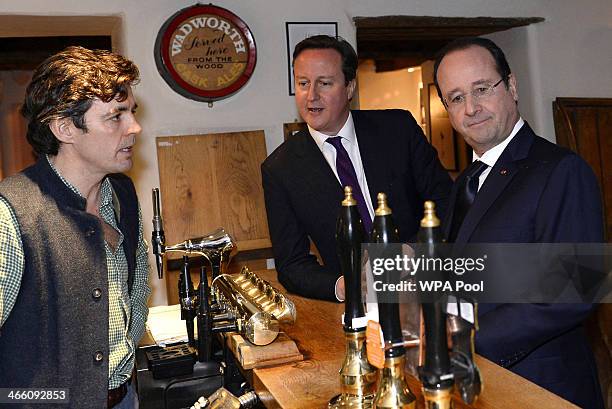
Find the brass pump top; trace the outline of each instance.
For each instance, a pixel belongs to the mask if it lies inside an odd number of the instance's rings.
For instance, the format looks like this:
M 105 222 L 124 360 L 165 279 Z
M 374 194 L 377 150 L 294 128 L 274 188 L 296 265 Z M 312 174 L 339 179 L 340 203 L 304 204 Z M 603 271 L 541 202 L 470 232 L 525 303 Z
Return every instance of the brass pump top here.
M 432 201 L 426 201 L 424 204 L 424 218 L 421 220 L 420 225 L 422 227 L 429 228 L 440 227 L 440 220 L 437 216 L 435 210 L 435 203 Z
M 377 198 L 378 206 L 376 210 L 375 211 L 375 216 L 383 216 L 390 215 L 392 214 L 392 210 L 387 206 L 387 198 L 386 194 L 381 192 L 382 193 L 378 193 Z
M 341 204 L 345 207 L 354 206 L 358 205 L 357 204 L 356 200 L 353 198 L 352 193 L 352 187 L 347 185 L 346 187 L 345 185 L 344 191 L 345 197 Z

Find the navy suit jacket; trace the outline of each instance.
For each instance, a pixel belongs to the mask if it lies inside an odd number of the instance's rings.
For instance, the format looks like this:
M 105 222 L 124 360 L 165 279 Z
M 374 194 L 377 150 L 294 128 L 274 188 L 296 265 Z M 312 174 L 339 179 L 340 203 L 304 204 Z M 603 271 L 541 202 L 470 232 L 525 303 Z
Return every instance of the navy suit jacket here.
M 510 243 L 603 242 L 603 224 L 600 193 L 596 179 L 589 165 L 573 152 L 553 144 L 534 134 L 526 122 L 497 161 L 478 193 L 457 234 L 456 243 Z M 481 304 L 479 308 L 479 329 L 476 336 L 476 351 L 496 363 L 585 408 L 603 408 L 594 358 L 587 342 L 582 323 L 592 310 L 591 304 Z M 451 226 L 457 186 L 462 174 L 453 188 L 444 227 L 447 238 Z
M 340 272 L 335 240 L 336 222 L 344 195 L 341 185 L 309 132 L 301 132 L 290 137 L 263 162 L 261 169 L 268 221 L 279 281 L 289 291 L 308 297 L 335 300 L 334 287 Z M 438 205 L 439 213 L 444 214 L 452 182 L 440 163 L 435 150 L 426 140 L 419 125 L 407 111 L 397 110 L 351 111 L 369 191 L 363 195 L 376 206 L 376 195 L 380 192 L 385 192 L 403 241 L 407 241 L 417 233 L 423 213 L 423 201 L 434 200 Z M 324 265 L 318 263 L 315 256 L 311 255 L 309 237 L 315 243 Z

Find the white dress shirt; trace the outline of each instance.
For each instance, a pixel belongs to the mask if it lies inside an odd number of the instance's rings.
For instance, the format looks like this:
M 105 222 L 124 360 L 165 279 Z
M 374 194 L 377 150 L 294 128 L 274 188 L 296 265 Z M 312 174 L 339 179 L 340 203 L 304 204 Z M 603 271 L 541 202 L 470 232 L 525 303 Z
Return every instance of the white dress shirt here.
M 372 221 L 374 217 L 374 208 L 372 204 L 365 174 L 363 167 L 352 116 L 349 111 L 349 115 L 345 123 L 336 136 L 340 136 L 342 144 L 349 156 L 355 170 L 360 188 L 365 200 Z M 340 180 L 336 168 L 336 150 L 334 146 L 324 141 L 328 138 L 332 136 L 321 133 L 308 126 L 309 131 L 314 140 L 340 183 Z
M 505 149 L 524 124 L 524 120 L 519 117 L 519 119 L 515 125 L 511 133 L 504 141 L 485 152 L 479 157 L 474 150 L 473 155 L 473 161 L 479 160 L 489 166 L 481 173 L 479 180 L 479 184 L 478 189 L 479 191 L 491 170 Z

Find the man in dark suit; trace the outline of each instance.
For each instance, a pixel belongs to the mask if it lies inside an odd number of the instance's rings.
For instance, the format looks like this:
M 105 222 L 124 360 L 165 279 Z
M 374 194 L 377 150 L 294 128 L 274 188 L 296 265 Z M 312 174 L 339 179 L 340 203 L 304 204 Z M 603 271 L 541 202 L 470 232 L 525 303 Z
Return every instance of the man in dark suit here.
M 473 149 L 475 162 L 458 177 L 452 191 L 445 223 L 445 235 L 451 243 L 572 243 L 599 242 L 603 240 L 601 202 L 597 181 L 589 166 L 573 152 L 557 146 L 536 135 L 519 114 L 516 82 L 503 53 L 492 41 L 480 38 L 458 39 L 442 50 L 434 65 L 434 79 L 453 126 Z M 479 311 L 479 330 L 476 337 L 476 352 L 584 408 L 603 408 L 594 359 L 587 342 L 582 323 L 592 309 L 592 305 L 576 304 L 481 304 Z M 471 194 L 469 186 L 472 182 L 475 189 Z
M 402 240 L 407 240 L 417 232 L 424 201 L 429 199 L 437 201 L 440 211 L 444 212 L 452 181 L 439 163 L 436 152 L 427 142 L 419 126 L 408 112 L 399 110 L 379 111 L 350 111 L 349 106 L 354 93 L 357 58 L 355 51 L 345 40 L 327 36 L 313 36 L 297 44 L 293 55 L 296 90 L 296 102 L 300 115 L 308 125 L 308 131 L 293 135 L 269 156 L 261 166 L 268 221 L 279 280 L 289 291 L 309 297 L 333 300 L 343 300 L 344 286 L 336 254 L 335 233 L 336 220 L 340 209 L 347 173 L 352 174 L 354 191 L 366 229 L 372 222 L 377 192 L 385 192 Z M 310 237 L 324 262 L 322 266 L 310 252 Z

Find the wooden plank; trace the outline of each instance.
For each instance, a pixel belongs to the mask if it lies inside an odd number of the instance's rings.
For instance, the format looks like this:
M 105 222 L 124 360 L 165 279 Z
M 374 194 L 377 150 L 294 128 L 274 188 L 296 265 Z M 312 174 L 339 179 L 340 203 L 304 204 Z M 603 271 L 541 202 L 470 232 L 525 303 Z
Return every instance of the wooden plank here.
M 238 241 L 269 239 L 261 181 L 260 165 L 266 156 L 264 135 L 263 131 L 252 131 L 221 134 L 157 137 L 160 186 L 162 194 L 162 209 L 165 225 L 166 239 L 168 243 L 178 242 L 191 237 L 200 236 L 222 226 Z
M 310 359 L 295 364 L 254 370 L 253 386 L 257 394 L 261 397 L 264 404 L 267 408 L 299 409 L 318 408 L 327 408 L 327 402 L 340 391 L 340 378 L 338 374 L 342 359 L 327 361 L 315 359 Z
M 110 15 L 86 16 L 52 16 L 30 15 L 0 15 L 0 37 L 36 37 L 59 36 L 90 35 L 106 35 L 115 34 L 117 29 L 121 26 L 122 17 Z
M 269 238 L 263 238 L 265 239 L 245 240 L 239 241 L 237 244 L 240 251 L 244 251 L 260 249 L 271 248 L 271 242 Z
M 247 341 L 239 334 L 234 333 L 229 336 L 228 345 L 244 370 L 267 367 L 303 360 L 303 356 L 299 351 L 294 341 L 289 338 L 286 334 L 280 333 L 275 341 L 268 345 L 260 346 L 254 345 Z
M 251 250 L 271 247 L 261 181 L 260 165 L 266 157 L 264 131 L 250 131 L 201 135 L 157 137 L 157 146 L 163 219 L 167 244 L 173 244 L 189 238 L 201 236 L 222 226 L 238 242 L 238 250 Z M 169 274 L 167 286 L 169 299 L 173 299 L 175 283 L 172 279 L 173 275 Z
M 612 98 L 557 98 L 553 103 L 553 110 L 557 140 L 560 145 L 565 146 L 575 151 L 592 167 L 601 187 L 603 202 L 605 230 L 607 242 L 612 240 L 612 163 L 609 159 L 612 154 L 612 139 L 610 135 L 612 131 Z M 612 386 L 610 386 L 610 393 L 612 396 Z
M 598 121 L 597 125 L 599 140 L 600 155 L 602 171 L 600 180 L 604 205 L 604 218 L 606 222 L 607 241 L 612 241 L 612 161 L 609 159 L 612 158 L 612 110 L 609 106 L 608 109 L 598 109 Z M 612 396 L 612 382 L 608 387 Z
M 21 104 L 19 104 L 12 104 L 7 111 L 5 132 L 1 137 L 4 152 L 0 152 L 3 156 L 0 160 L 2 168 L 0 171 L 0 178 L 8 177 L 17 173 L 36 162 L 32 147 L 29 143 L 25 143 L 24 135 L 25 135 L 27 126 L 25 120 L 20 112 Z
M 576 134 L 576 148 L 579 155 L 590 165 L 601 184 L 602 180 L 602 172 L 598 131 L 598 111 L 590 108 L 578 108 L 569 114 L 573 124 L 573 128 Z

